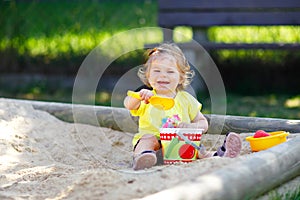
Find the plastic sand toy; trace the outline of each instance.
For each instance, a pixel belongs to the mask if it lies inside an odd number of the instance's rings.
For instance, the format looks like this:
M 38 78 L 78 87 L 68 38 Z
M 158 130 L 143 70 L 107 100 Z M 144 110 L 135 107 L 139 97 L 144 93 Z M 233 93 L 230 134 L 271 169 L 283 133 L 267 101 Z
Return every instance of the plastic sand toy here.
M 266 134 L 262 134 L 261 132 L 258 134 L 257 132 L 253 135 L 255 136 L 250 136 L 246 137 L 246 139 L 250 144 L 251 150 L 254 152 L 265 150 L 272 147 L 282 143 L 286 141 L 289 134 L 288 132 L 282 131 L 278 131 L 274 132 L 269 132 Z M 258 135 L 261 135 L 261 137 L 257 136 Z
M 155 107 L 159 109 L 167 110 L 171 109 L 174 105 L 174 99 L 172 98 L 163 97 L 155 95 L 156 96 L 152 96 L 149 100 L 149 103 L 153 105 Z M 129 91 L 128 90 L 127 95 L 137 99 L 140 99 L 140 97 L 138 92 Z

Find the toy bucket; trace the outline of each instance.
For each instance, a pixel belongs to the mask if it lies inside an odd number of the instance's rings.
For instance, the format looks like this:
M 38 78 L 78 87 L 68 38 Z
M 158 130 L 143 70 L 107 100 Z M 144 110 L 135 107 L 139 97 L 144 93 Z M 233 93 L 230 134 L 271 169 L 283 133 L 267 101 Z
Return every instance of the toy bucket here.
M 178 162 L 190 162 L 194 160 L 196 160 L 198 152 L 197 148 L 194 148 L 200 146 L 201 137 L 202 135 L 203 129 L 176 128 L 161 128 L 160 131 L 160 137 L 162 146 L 162 150 L 163 154 L 164 164 L 172 164 Z

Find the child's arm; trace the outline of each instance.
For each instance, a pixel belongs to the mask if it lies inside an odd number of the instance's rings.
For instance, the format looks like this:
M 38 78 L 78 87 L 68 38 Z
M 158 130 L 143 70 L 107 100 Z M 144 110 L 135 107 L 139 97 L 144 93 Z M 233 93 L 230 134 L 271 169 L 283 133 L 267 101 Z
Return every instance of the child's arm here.
M 141 100 L 128 96 L 126 96 L 124 100 L 124 104 L 125 108 L 127 108 L 129 110 L 137 110 L 139 108 L 141 101 Z
M 144 101 L 146 104 L 150 102 L 149 101 L 150 97 L 154 95 L 152 91 L 147 89 L 143 89 L 139 91 L 139 94 L 141 98 L 142 99 L 138 99 L 133 97 L 127 96 L 124 100 L 124 104 L 125 108 L 127 108 L 129 110 L 137 110 L 139 107 L 141 103 L 141 101 Z
M 192 123 L 187 123 L 183 122 L 178 125 L 178 128 L 199 128 L 204 129 L 203 133 L 207 132 L 208 128 L 208 122 L 207 120 L 201 112 L 199 111 L 196 116 L 191 122 Z

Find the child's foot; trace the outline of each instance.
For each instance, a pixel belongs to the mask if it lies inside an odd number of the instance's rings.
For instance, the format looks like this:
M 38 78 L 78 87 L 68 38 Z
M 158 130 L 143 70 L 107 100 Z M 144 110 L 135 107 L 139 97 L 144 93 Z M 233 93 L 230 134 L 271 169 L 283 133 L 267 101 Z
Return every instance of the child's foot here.
M 240 137 L 238 134 L 231 132 L 227 134 L 224 140 L 224 141 L 223 145 L 219 148 L 215 155 L 218 156 L 223 157 L 228 157 L 232 158 L 237 157 L 240 153 L 242 146 L 242 142 Z
M 149 151 L 143 151 L 142 153 L 135 156 L 134 155 L 133 165 L 133 169 L 135 170 L 139 170 L 147 168 L 150 168 L 156 164 L 157 160 L 157 159 L 155 151 L 147 150 Z
M 232 158 L 237 157 L 240 153 L 242 146 L 242 142 L 240 136 L 238 134 L 231 132 L 227 135 L 225 146 L 226 152 L 225 150 L 224 157 L 228 157 Z

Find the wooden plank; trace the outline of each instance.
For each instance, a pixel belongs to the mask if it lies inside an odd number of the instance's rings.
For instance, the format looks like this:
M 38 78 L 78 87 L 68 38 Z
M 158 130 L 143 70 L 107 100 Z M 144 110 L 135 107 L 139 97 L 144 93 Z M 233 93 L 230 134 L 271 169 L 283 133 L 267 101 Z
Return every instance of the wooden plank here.
M 229 49 L 229 50 L 234 49 L 232 50 L 241 49 L 262 49 L 283 50 L 296 50 L 300 49 L 300 43 L 250 43 L 217 43 L 210 42 L 206 43 L 200 43 L 198 44 L 204 47 L 204 48 L 208 50 Z M 185 43 L 176 43 L 180 48 L 185 49 L 198 50 L 199 46 L 189 42 Z M 147 44 L 143 47 L 147 49 L 148 49 L 156 47 L 161 44 L 159 43 L 154 43 L 152 44 Z
M 260 129 L 264 130 L 269 132 L 282 130 L 294 133 L 300 132 L 300 120 L 292 120 L 286 119 L 270 118 L 248 117 L 241 116 L 221 115 L 211 115 L 205 115 L 209 122 L 210 122 L 209 133 L 217 134 L 220 130 L 220 126 L 224 125 L 223 126 L 221 133 L 225 134 L 232 131 L 237 133 L 250 132 L 254 132 Z
M 8 101 L 18 103 L 24 103 L 32 105 L 34 109 L 45 111 L 64 121 L 73 123 L 73 122 L 105 127 L 111 128 L 117 130 L 133 133 L 137 132 L 137 118 L 132 118 L 129 113 L 125 108 L 121 108 L 98 106 L 74 104 L 47 102 L 25 100 L 7 99 L 2 98 L 1 101 Z M 231 131 L 239 133 L 244 132 L 253 132 L 259 129 L 262 129 L 268 131 L 284 130 L 293 133 L 300 133 L 300 120 L 293 120 L 270 118 L 264 118 L 221 115 L 204 115 L 210 123 L 208 133 L 213 134 L 225 134 Z
M 202 43 L 198 43 L 205 48 L 207 50 L 220 50 L 224 49 L 233 50 L 241 49 L 248 50 L 254 49 L 271 50 L 287 50 L 292 51 L 299 50 L 300 48 L 300 43 L 214 43 L 212 42 Z M 199 46 L 194 44 L 195 43 L 188 42 L 186 43 L 177 43 L 178 46 L 182 49 L 188 49 L 195 50 L 199 49 Z M 149 44 L 145 45 L 145 48 L 153 48 L 159 45 L 160 44 Z
M 173 30 L 165 29 L 163 29 L 163 40 L 165 41 L 172 42 L 173 40 Z
M 208 200 L 215 199 L 228 199 L 232 200 L 247 199 L 254 199 L 268 191 L 300 175 L 300 161 L 299 157 L 300 147 L 300 137 L 297 137 L 289 141 L 264 151 L 248 155 L 239 161 L 233 162 L 232 164 L 225 166 L 218 170 L 207 174 L 203 174 L 191 180 L 182 183 L 174 187 L 148 196 L 142 199 L 146 200 L 163 199 L 170 199 L 174 200 L 187 199 L 204 199 Z
M 269 50 L 267 49 L 274 50 L 290 50 L 288 51 L 295 50 L 299 50 L 300 48 L 300 43 L 215 43 L 209 42 L 211 43 L 200 43 L 205 49 L 210 50 L 227 49 L 231 50 L 242 49 L 248 50 L 253 49 L 258 49 Z M 183 48 L 189 48 L 188 45 L 183 45 L 179 45 Z M 192 49 L 194 48 L 192 47 L 191 47 Z
M 178 0 L 158 0 L 158 6 L 160 10 L 183 10 L 192 9 L 196 10 L 209 9 L 231 9 L 233 8 L 238 9 L 242 8 L 247 9 L 258 8 L 262 9 L 269 8 L 280 8 L 284 9 L 291 8 L 300 8 L 300 1 L 294 0 L 284 0 L 286 1 L 278 0 L 224 0 L 184 0 L 186 1 Z
M 228 13 L 224 12 L 212 13 L 207 12 L 203 13 L 193 13 L 189 12 L 173 13 L 159 13 L 159 19 L 158 23 L 160 27 L 170 28 L 178 26 L 206 27 L 222 25 L 230 26 L 259 25 L 300 25 L 300 11 L 298 12 L 265 12 L 267 13 L 259 12 L 236 12 Z

